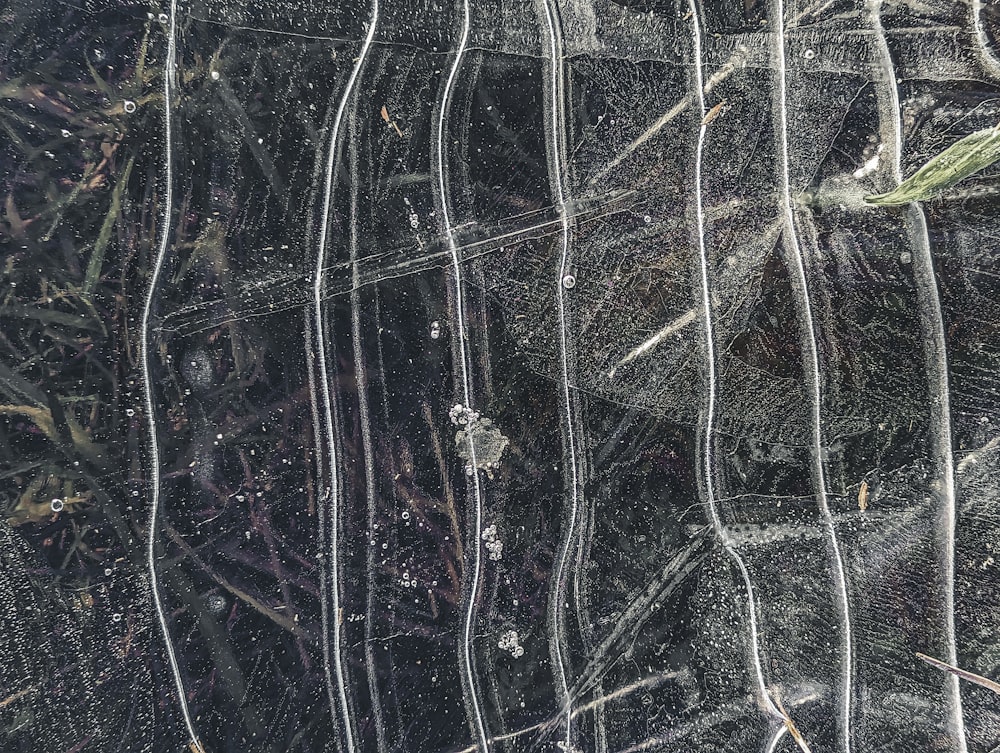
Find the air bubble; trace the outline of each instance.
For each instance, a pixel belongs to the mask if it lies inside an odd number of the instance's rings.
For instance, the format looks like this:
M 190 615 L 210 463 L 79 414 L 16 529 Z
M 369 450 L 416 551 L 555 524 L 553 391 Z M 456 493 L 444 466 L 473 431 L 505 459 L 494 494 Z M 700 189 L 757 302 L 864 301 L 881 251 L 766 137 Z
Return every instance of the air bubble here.
M 651 223 L 652 219 L 650 215 L 646 215 L 643 217 L 643 221 L 647 224 Z
M 115 613 L 111 615 L 112 622 L 116 623 L 121 621 L 122 617 L 123 616 L 119 613 Z
M 58 498 L 53 498 L 50 503 L 50 507 L 52 511 L 58 513 L 64 509 L 64 504 L 63 500 Z
M 409 511 L 404 510 L 401 514 L 401 518 L 404 520 L 409 520 L 410 516 L 410 515 Z
M 430 337 L 433 339 L 439 339 L 441 332 L 441 326 L 439 320 L 434 320 L 436 321 L 431 322 L 430 329 Z
M 575 276 L 571 274 L 566 274 L 562 279 L 562 284 L 565 289 L 571 289 L 575 287 L 577 282 Z
M 169 16 L 165 13 L 159 13 L 158 18 L 159 22 L 164 24 L 168 22 L 169 20 Z
M 72 136 L 72 134 L 69 130 L 65 129 L 61 129 L 61 134 L 64 138 L 68 138 Z
M 126 113 L 130 114 L 136 112 L 136 103 L 131 100 L 125 100 L 123 103 L 123 108 Z
M 212 80 L 217 81 L 219 80 L 221 75 L 219 71 L 214 70 L 210 72 L 210 76 Z
M 814 58 L 816 54 L 814 50 L 810 49 L 806 49 L 803 54 L 803 57 L 808 60 L 810 60 Z

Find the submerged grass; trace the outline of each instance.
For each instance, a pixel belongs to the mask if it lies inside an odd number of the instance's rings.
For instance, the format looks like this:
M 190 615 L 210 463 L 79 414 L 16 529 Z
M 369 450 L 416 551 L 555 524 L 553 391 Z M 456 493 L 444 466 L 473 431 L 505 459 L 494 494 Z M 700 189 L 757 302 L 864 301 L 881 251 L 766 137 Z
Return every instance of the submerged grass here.
M 981 130 L 966 136 L 931 159 L 915 173 L 890 192 L 864 197 L 867 203 L 878 206 L 896 206 L 929 199 L 934 197 L 968 177 L 988 167 L 1000 158 L 1000 124 L 994 127 Z

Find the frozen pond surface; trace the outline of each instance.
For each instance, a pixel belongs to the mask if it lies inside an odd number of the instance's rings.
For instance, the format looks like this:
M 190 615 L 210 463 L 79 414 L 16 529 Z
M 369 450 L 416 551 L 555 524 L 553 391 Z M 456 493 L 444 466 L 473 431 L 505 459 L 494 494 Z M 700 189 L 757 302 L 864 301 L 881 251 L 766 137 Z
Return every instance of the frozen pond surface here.
M 165 5 L 15 0 L 5 5 L 0 74 L 3 269 L 0 299 L 0 750 L 40 752 L 368 753 L 911 752 L 987 753 L 1000 745 L 1000 695 L 921 660 L 918 654 L 1000 681 L 1000 166 L 991 166 L 928 201 L 890 208 L 867 205 L 956 141 L 1000 123 L 1000 11 L 981 0 L 628 0 L 379 0 L 356 2 L 198 0 Z

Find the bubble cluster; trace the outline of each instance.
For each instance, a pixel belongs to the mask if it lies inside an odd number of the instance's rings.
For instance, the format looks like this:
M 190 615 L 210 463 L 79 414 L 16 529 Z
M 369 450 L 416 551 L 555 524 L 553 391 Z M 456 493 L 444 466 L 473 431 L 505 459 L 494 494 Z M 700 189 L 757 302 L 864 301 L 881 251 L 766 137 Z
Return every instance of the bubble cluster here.
M 480 419 L 480 414 L 469 407 L 466 407 L 461 404 L 457 404 L 449 410 L 449 418 L 454 425 L 464 426 L 473 424 Z
M 485 544 L 488 554 L 489 559 L 493 561 L 498 561 L 501 559 L 503 550 L 503 543 L 497 539 L 497 529 L 495 523 L 486 528 L 482 534 L 482 538 Z
M 206 607 L 209 612 L 217 616 L 223 614 L 227 607 L 227 601 L 225 597 L 220 594 L 210 594 L 205 600 Z
M 519 641 L 519 636 L 517 630 L 509 630 L 502 634 L 498 642 L 498 647 L 502 650 L 509 651 L 514 658 L 518 658 L 524 655 L 524 650 Z

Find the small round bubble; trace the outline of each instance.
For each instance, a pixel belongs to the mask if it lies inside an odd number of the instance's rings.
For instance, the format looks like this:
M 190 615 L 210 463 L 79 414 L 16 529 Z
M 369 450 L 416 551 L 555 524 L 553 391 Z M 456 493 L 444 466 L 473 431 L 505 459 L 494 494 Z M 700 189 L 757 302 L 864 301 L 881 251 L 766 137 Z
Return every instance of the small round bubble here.
M 160 23 L 167 23 L 169 20 L 169 16 L 165 13 L 161 13 L 158 15 L 158 19 Z
M 136 103 L 131 100 L 125 100 L 123 104 L 123 108 L 125 112 L 130 114 L 136 112 Z
M 219 80 L 221 75 L 219 71 L 213 70 L 210 74 L 211 79 L 215 81 Z
M 805 59 L 810 60 L 814 58 L 816 54 L 815 51 L 811 49 L 804 50 L 803 56 Z
M 572 274 L 565 274 L 562 279 L 562 284 L 565 289 L 571 289 L 575 287 L 577 282 L 576 277 Z
M 53 498 L 50 503 L 50 507 L 52 511 L 57 513 L 64 509 L 64 504 L 63 500 L 58 498 Z

